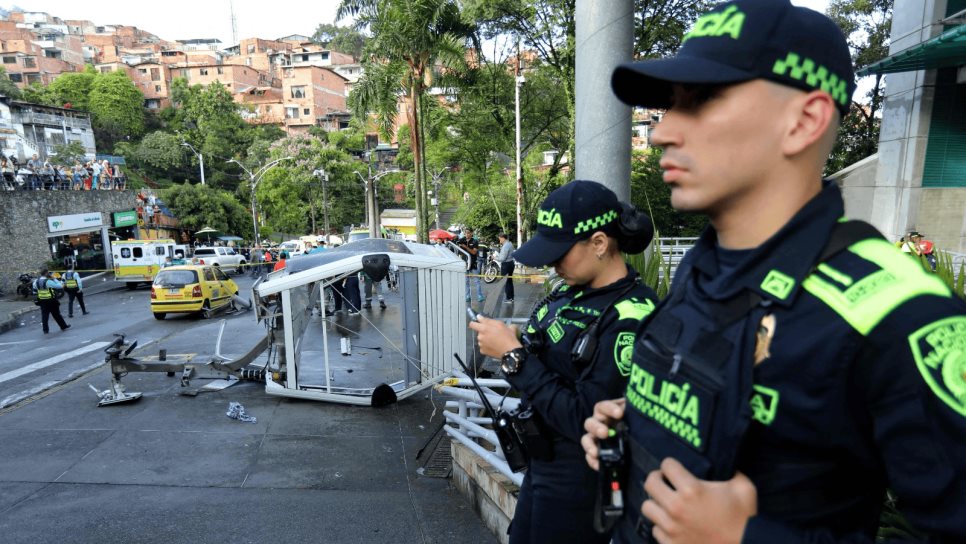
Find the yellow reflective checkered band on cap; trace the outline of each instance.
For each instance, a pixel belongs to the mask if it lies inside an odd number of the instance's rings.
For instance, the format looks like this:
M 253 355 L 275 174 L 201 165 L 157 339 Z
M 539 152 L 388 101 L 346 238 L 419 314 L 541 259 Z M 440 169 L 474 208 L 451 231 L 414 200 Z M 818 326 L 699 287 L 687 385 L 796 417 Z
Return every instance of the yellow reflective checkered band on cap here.
M 579 222 L 573 232 L 576 234 L 593 231 L 602 227 L 617 219 L 618 215 L 616 211 L 612 210 L 597 217 Z

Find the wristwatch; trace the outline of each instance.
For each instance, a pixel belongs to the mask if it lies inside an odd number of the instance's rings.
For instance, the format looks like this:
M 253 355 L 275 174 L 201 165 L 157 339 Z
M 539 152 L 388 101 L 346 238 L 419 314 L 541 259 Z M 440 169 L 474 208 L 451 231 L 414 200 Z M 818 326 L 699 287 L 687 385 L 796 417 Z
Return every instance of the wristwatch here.
M 507 352 L 502 356 L 501 363 L 501 370 L 507 375 L 514 375 L 518 373 L 522 365 L 528 354 L 527 350 L 522 347 L 518 347 Z

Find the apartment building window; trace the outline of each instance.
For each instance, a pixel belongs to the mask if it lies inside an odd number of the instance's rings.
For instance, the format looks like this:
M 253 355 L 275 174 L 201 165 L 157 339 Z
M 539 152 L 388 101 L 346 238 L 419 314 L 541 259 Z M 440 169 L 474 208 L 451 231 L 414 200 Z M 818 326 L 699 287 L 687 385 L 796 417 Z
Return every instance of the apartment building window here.
M 23 66 L 26 68 L 35 68 L 36 66 L 36 62 L 35 58 L 31 57 L 23 57 Z
M 159 85 L 155 85 L 154 88 L 156 93 L 160 93 L 162 91 L 162 87 Z
M 308 62 L 309 60 L 309 56 L 308 54 L 305 54 L 301 55 L 301 60 L 304 62 Z
M 16 57 L 14 56 L 3 56 L 2 60 L 4 64 L 15 64 L 16 62 Z
M 249 58 L 246 58 L 246 66 L 250 66 L 252 65 L 252 61 L 251 57 L 247 57 Z
M 286 119 L 295 119 L 299 118 L 299 108 L 295 107 L 285 107 L 286 112 L 285 115 Z
M 113 71 L 111 66 L 104 66 L 100 68 L 100 73 L 109 73 Z
M 247 47 L 247 53 L 249 54 L 253 54 L 255 51 L 256 46 L 253 44 L 248 44 Z
M 8 76 L 10 80 L 16 83 L 19 83 L 23 81 L 22 74 L 18 73 L 9 73 Z
M 307 116 L 310 115 L 310 109 L 308 108 L 304 108 L 303 110 L 303 114 Z
M 160 69 L 158 68 L 151 68 L 151 80 L 154 81 L 158 81 L 161 79 L 160 74 Z
M 183 69 L 180 69 L 180 73 L 181 77 L 186 78 L 186 80 L 189 76 L 189 70 L 185 68 L 181 68 Z
M 222 75 L 224 72 L 222 67 L 217 67 L 216 70 L 217 74 Z
M 305 98 L 305 86 L 292 86 L 291 89 L 291 98 Z
M 204 75 L 202 76 L 208 75 L 208 69 L 206 68 L 203 68 L 199 69 L 199 75 Z
M 145 74 L 147 73 L 147 69 L 143 68 L 141 68 L 137 71 L 141 74 Z
M 329 58 L 329 52 L 322 52 L 321 55 L 321 59 L 324 60 L 328 60 Z

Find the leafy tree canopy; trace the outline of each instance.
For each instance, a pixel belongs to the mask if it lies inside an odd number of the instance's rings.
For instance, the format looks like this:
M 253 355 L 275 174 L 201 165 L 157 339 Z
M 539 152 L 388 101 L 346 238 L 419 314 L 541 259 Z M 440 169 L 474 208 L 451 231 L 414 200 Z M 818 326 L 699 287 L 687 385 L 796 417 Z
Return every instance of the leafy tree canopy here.
M 161 196 L 178 218 L 183 226 L 192 230 L 199 230 L 205 226 L 209 226 L 222 232 L 235 234 L 249 239 L 253 236 L 251 218 L 247 210 L 229 192 L 206 185 L 178 184 L 162 191 Z
M 91 84 L 88 104 L 88 108 L 92 115 L 94 127 L 99 132 L 101 147 L 112 148 L 114 143 L 122 139 L 139 137 L 144 132 L 144 96 L 124 72 L 116 71 L 105 74 L 96 74 Z
M 363 49 L 365 42 L 365 38 L 360 32 L 353 28 L 323 23 L 318 26 L 312 36 L 312 39 L 335 51 L 351 55 L 357 60 L 361 58 Z
M 10 78 L 6 73 L 6 70 L 2 67 L 0 67 L 0 94 L 19 101 L 22 97 L 22 92 Z

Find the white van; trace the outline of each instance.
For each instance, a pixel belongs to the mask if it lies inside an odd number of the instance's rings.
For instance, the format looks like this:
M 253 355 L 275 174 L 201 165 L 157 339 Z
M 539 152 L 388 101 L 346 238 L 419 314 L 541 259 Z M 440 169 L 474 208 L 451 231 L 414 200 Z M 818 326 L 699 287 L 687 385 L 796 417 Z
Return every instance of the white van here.
M 133 240 L 115 241 L 111 243 L 115 280 L 126 283 L 128 288 L 133 289 L 140 283 L 149 283 L 153 281 L 158 272 L 163 266 L 167 257 L 171 257 L 173 261 L 183 261 L 189 253 L 186 245 L 178 244 L 172 239 L 154 239 L 152 240 Z

